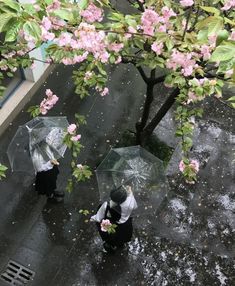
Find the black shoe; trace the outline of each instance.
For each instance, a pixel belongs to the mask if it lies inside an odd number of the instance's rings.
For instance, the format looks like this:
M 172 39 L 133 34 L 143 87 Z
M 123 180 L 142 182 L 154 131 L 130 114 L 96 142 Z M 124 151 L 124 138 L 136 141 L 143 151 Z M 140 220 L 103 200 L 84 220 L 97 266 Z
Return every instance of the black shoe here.
M 55 197 L 60 198 L 64 198 L 65 194 L 63 191 L 55 191 L 54 194 Z
M 60 203 L 64 201 L 63 198 L 59 197 L 52 196 L 54 197 L 48 197 L 47 200 L 48 203 Z

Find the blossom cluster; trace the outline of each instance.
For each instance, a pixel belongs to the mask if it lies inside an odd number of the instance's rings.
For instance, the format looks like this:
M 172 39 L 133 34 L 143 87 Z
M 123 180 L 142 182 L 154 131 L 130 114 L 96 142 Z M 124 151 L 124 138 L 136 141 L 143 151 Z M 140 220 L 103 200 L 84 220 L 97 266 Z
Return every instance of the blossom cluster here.
M 214 90 L 210 88 L 216 86 L 217 82 L 215 79 L 209 80 L 209 79 L 205 77 L 200 79 L 194 78 L 188 82 L 190 87 L 188 91 L 188 95 L 187 104 L 192 103 L 190 102 L 196 103 L 194 102 L 200 101 L 204 99 L 206 95 L 210 95 Z M 202 91 L 200 95 L 195 93 L 195 91 L 194 90 L 198 88 L 202 88 Z M 206 89 L 206 93 L 205 95 L 204 88 Z M 209 90 L 208 88 L 209 86 Z
M 101 224 L 101 229 L 103 232 L 107 232 L 108 230 L 112 225 L 112 224 L 109 219 L 104 219 L 102 220 L 100 226 Z
M 182 53 L 175 49 L 173 49 L 172 53 L 169 59 L 168 59 L 166 63 L 166 67 L 175 71 L 179 68 L 181 69 L 181 72 L 185 77 L 190 76 L 191 76 L 194 71 L 198 66 L 196 63 L 196 61 L 193 57 L 193 53 Z
M 86 9 L 81 12 L 81 16 L 86 20 L 86 22 L 90 23 L 94 23 L 96 21 L 101 22 L 103 18 L 103 10 L 99 8 L 92 3 L 90 3 Z
M 188 183 L 193 184 L 195 183 L 196 175 L 199 171 L 199 166 L 200 166 L 198 161 L 194 159 L 185 161 L 181 160 L 179 164 L 179 170 L 185 175 L 186 175 L 187 180 L 185 181 Z
M 167 7 L 168 6 L 164 6 L 161 10 L 161 15 L 160 15 L 155 11 L 152 9 L 145 9 L 141 17 L 141 27 L 142 29 L 144 34 L 151 36 L 153 36 L 155 32 L 166 32 L 167 30 L 170 26 L 171 25 L 169 19 L 172 17 L 176 16 L 176 14 L 172 9 Z
M 76 134 L 76 133 L 78 126 L 75 124 L 70 124 L 67 129 L 68 134 L 70 134 L 71 135 L 70 140 L 76 142 L 80 140 L 81 139 L 81 135 L 80 134 Z
M 46 89 L 46 92 L 45 93 L 47 97 L 43 99 L 41 103 L 40 104 L 39 109 L 41 114 L 45 115 L 57 102 L 59 98 L 54 94 L 53 93 L 50 89 Z
M 180 0 L 180 4 L 184 7 L 189 7 L 193 5 L 194 4 L 194 0 Z

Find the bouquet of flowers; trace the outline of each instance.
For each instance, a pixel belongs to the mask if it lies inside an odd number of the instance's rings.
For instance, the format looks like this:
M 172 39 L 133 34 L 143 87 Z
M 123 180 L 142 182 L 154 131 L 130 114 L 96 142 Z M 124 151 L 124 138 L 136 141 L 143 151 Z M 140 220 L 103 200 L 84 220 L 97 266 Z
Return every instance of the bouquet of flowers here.
M 112 224 L 109 219 L 103 219 L 100 224 L 101 226 L 101 231 L 106 232 L 110 233 L 108 234 L 115 233 L 116 230 L 114 229 L 118 226 L 116 224 Z

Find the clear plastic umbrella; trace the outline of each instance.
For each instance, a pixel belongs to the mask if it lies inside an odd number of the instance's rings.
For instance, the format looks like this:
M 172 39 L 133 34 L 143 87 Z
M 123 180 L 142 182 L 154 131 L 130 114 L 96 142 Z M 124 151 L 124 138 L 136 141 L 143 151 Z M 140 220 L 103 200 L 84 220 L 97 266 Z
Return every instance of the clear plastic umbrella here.
M 66 150 L 66 146 L 63 141 L 64 134 L 69 124 L 66 117 L 36 117 L 24 125 L 19 127 L 15 135 L 9 145 L 7 152 L 12 171 L 19 171 L 32 173 L 32 170 L 38 171 L 42 165 L 51 159 L 57 159 L 62 158 Z
M 131 147 L 118 148 L 112 149 L 101 163 L 96 170 L 96 174 L 101 200 L 108 200 L 111 189 L 116 189 L 121 186 L 128 187 L 126 186 L 131 186 L 138 205 L 138 211 L 147 210 L 151 211 L 159 206 L 166 194 L 168 189 L 168 183 L 164 171 L 163 162 L 143 148 L 139 146 L 129 146 Z

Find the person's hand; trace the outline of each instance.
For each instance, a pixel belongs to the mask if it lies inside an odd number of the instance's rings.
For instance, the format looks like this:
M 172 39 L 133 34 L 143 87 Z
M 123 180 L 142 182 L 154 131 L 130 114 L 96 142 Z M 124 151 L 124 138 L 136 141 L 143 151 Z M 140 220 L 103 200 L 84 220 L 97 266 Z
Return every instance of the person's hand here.
M 59 163 L 56 159 L 53 159 L 49 161 L 54 165 L 59 165 Z
M 131 194 L 132 192 L 131 186 L 127 186 L 126 191 L 127 189 L 127 193 Z

